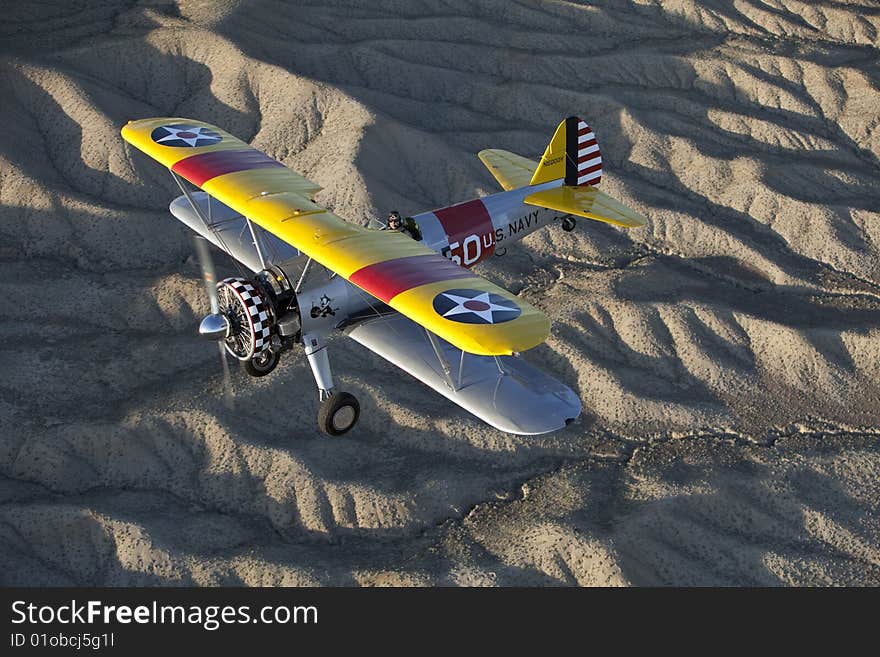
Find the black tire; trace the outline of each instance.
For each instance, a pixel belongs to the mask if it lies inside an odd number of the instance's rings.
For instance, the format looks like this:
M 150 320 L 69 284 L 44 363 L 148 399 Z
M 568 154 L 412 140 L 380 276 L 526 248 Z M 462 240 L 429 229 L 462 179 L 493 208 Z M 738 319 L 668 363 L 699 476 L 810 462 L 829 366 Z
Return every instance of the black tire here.
M 360 411 L 359 403 L 354 396 L 346 392 L 335 392 L 321 403 L 318 415 L 319 428 L 325 433 L 331 436 L 340 436 L 346 433 L 354 427 L 358 420 Z
M 280 360 L 280 354 L 272 349 L 267 349 L 249 360 L 244 361 L 244 369 L 250 376 L 257 377 L 265 376 L 271 373 L 276 367 Z
M 576 222 L 574 218 L 570 216 L 567 216 L 562 219 L 562 227 L 564 231 L 569 232 L 573 231 L 576 226 Z

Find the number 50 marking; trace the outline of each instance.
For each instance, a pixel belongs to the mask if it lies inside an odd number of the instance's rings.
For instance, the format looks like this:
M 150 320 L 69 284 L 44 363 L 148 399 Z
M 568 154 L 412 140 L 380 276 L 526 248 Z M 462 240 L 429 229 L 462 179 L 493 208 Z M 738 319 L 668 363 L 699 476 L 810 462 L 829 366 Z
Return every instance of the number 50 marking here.
M 480 260 L 482 255 L 482 247 L 480 237 L 476 235 L 470 235 L 464 238 L 463 242 L 454 242 L 449 244 L 449 258 L 458 265 L 471 266 Z M 460 249 L 462 254 L 453 253 Z

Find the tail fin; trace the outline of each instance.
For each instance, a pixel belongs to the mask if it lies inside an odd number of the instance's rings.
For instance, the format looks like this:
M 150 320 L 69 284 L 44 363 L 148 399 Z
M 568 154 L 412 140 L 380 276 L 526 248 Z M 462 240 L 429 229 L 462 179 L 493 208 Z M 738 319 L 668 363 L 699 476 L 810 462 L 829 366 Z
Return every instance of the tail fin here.
M 645 217 L 596 188 L 602 176 L 601 154 L 593 130 L 578 117 L 570 117 L 560 122 L 539 164 L 503 150 L 489 149 L 480 152 L 479 157 L 505 190 L 562 180 L 562 185 L 527 194 L 523 199 L 523 203 L 628 228 L 644 226 L 647 222 Z
M 572 187 L 579 186 L 598 185 L 602 174 L 602 162 L 601 153 L 593 131 L 587 123 L 578 117 L 571 116 L 565 119 L 559 124 L 531 180 L 530 186 L 564 178 L 564 185 Z
M 648 221 L 643 216 L 596 188 L 602 176 L 602 158 L 595 135 L 587 123 L 578 117 L 568 117 L 560 123 L 530 181 L 530 186 L 564 179 L 562 185 L 529 194 L 522 201 L 527 204 L 551 209 L 571 215 L 575 215 L 628 228 L 644 226 Z

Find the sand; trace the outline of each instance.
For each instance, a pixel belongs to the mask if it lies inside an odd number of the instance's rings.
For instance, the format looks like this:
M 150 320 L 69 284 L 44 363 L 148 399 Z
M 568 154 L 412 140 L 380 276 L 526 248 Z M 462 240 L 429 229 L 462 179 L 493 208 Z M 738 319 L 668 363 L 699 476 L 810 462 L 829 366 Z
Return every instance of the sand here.
M 880 8 L 876 3 L 742 2 L 667 0 L 585 5 L 557 2 L 336 2 L 297 6 L 260 0 L 251 2 L 13 3 L 0 25 L 0 293 L 0 583 L 7 585 L 880 585 L 880 84 L 877 67 Z M 224 407 L 217 351 L 194 334 L 206 306 L 188 232 L 166 212 L 174 184 L 159 166 L 125 146 L 117 131 L 128 119 L 162 115 L 190 116 L 220 125 L 324 186 L 318 200 L 356 223 L 396 208 L 409 215 L 499 189 L 474 153 L 489 146 L 538 156 L 561 117 L 581 115 L 595 127 L 605 161 L 604 189 L 649 217 L 648 227 L 627 232 L 583 220 L 573 234 L 550 228 L 479 267 L 480 273 L 522 295 L 554 318 L 552 337 L 526 356 L 577 391 L 585 404 L 582 419 L 559 434 L 527 439 L 496 432 L 345 337 L 330 344 L 335 376 L 362 401 L 361 423 L 351 435 L 331 440 L 316 430 L 316 392 L 305 360 L 291 353 L 273 375 L 256 381 L 234 367 L 235 408 Z M 219 271 L 235 273 L 231 260 L 217 254 Z

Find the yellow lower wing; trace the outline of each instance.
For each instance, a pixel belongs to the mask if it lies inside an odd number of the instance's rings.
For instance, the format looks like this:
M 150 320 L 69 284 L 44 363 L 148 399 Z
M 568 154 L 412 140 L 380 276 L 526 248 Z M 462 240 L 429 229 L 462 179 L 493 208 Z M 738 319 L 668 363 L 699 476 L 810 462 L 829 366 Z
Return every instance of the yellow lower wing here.
M 550 320 L 531 305 L 398 232 L 370 230 L 348 223 L 311 200 L 320 187 L 226 132 L 210 124 L 181 118 L 154 118 L 131 122 L 122 129 L 123 139 L 223 203 L 465 352 L 483 355 L 504 355 L 529 349 L 544 341 L 549 334 Z

